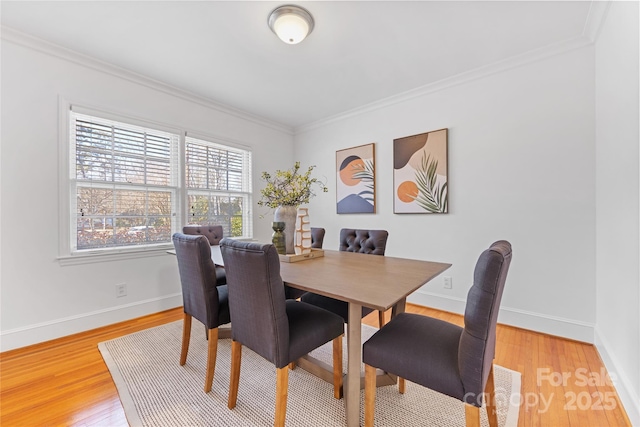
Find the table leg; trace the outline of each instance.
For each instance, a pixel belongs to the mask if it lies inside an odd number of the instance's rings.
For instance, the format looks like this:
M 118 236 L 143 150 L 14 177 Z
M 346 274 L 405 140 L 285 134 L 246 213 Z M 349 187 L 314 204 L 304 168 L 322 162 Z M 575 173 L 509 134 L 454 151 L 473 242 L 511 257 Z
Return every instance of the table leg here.
M 362 306 L 354 303 L 349 303 L 347 338 L 348 355 L 346 380 L 344 384 L 344 392 L 347 426 L 350 427 L 358 427 L 360 420 L 360 387 L 361 375 L 362 353 L 361 322 Z
M 406 298 L 404 298 L 400 300 L 392 307 L 392 311 L 391 318 L 395 317 L 398 314 L 403 313 L 405 312 L 406 302 Z

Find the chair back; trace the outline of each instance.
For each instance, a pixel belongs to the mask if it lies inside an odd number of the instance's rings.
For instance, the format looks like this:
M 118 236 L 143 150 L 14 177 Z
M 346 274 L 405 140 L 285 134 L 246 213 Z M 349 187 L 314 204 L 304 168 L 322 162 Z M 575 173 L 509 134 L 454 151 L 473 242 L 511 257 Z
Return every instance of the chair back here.
M 172 238 L 176 252 L 182 289 L 184 312 L 196 318 L 210 329 L 218 326 L 219 312 L 219 305 L 210 301 L 218 301 L 218 290 L 216 286 L 216 279 L 215 266 L 211 258 L 211 249 L 207 238 L 202 235 L 188 235 L 180 233 L 175 233 Z
M 477 262 L 474 273 L 474 282 L 468 293 L 464 319 L 464 329 L 460 338 L 458 352 L 458 366 L 465 393 L 466 403 L 477 405 L 477 396 L 483 393 L 495 354 L 496 332 L 496 327 L 499 308 L 508 271 L 512 256 L 512 249 L 510 243 L 506 241 L 497 241 L 481 254 Z
M 378 255 L 384 255 L 388 236 L 388 232 L 385 230 L 373 230 L 351 229 L 343 228 L 340 232 L 340 241 L 339 250 L 342 251 L 354 252 Z
M 311 247 L 314 248 L 321 249 L 323 245 L 323 242 L 325 234 L 325 229 L 323 228 L 319 228 L 311 227 Z
M 199 225 L 191 224 L 183 227 L 183 233 L 189 235 L 204 235 L 208 240 L 210 245 L 218 245 L 220 241 L 223 237 L 223 227 L 220 225 Z
M 289 361 L 289 327 L 285 299 L 284 285 L 280 275 L 280 263 L 277 251 L 273 245 L 245 242 L 225 238 L 219 243 L 225 266 L 229 291 L 229 301 L 232 329 L 232 338 L 257 353 L 277 366 L 285 366 Z

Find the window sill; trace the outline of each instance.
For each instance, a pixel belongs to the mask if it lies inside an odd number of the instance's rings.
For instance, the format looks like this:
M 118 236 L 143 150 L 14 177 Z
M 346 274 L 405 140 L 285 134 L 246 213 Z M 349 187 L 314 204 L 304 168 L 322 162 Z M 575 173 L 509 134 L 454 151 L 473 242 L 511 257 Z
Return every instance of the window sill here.
M 167 250 L 173 249 L 173 245 L 169 244 L 164 244 L 151 247 L 103 250 L 81 252 L 71 255 L 59 256 L 57 259 L 61 266 L 68 266 L 95 263 L 143 258 L 165 255 Z

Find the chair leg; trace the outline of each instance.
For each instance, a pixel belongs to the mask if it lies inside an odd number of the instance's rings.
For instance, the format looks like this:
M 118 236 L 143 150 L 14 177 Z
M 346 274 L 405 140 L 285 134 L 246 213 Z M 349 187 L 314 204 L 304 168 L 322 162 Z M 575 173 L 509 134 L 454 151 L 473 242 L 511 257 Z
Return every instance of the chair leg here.
M 288 367 L 290 370 L 294 370 L 295 369 L 297 365 L 296 366 L 296 361 L 295 361 L 288 363 Z
M 333 340 L 333 372 L 334 394 L 334 398 L 339 399 L 342 397 L 341 394 L 343 382 L 343 368 L 342 364 L 343 356 L 343 336 L 345 335 L 341 335 Z
M 241 343 L 232 340 L 231 353 L 231 364 L 230 381 L 228 403 L 228 408 L 232 409 L 236 406 L 239 384 L 240 373 L 241 363 L 241 355 L 242 347 Z
M 208 330 L 208 349 L 207 362 L 205 383 L 204 390 L 207 394 L 211 389 L 215 371 L 216 360 L 217 356 L 218 332 L 218 328 L 216 327 Z
M 496 427 L 498 426 L 496 402 L 495 393 L 494 370 L 492 364 L 489 374 L 485 389 L 486 407 L 488 418 L 489 423 L 490 427 Z
M 382 328 L 385 324 L 385 311 L 378 311 L 378 314 L 379 328 Z
M 480 427 L 480 408 L 469 404 L 465 403 L 465 411 L 466 427 Z
M 406 390 L 406 383 L 404 378 L 400 377 L 398 377 L 398 386 L 399 392 L 400 394 L 404 394 Z
M 286 411 L 288 392 L 288 368 L 286 365 L 285 367 L 277 369 L 276 378 L 276 405 L 275 412 L 274 427 L 285 427 Z
M 180 365 L 182 366 L 186 363 L 187 355 L 189 347 L 192 321 L 192 316 L 184 312 L 183 319 L 183 329 L 182 344 L 180 360 Z
M 377 375 L 375 367 L 365 364 L 365 384 L 364 419 L 364 427 L 373 427 L 374 425 L 375 402 L 376 392 L 376 377 Z

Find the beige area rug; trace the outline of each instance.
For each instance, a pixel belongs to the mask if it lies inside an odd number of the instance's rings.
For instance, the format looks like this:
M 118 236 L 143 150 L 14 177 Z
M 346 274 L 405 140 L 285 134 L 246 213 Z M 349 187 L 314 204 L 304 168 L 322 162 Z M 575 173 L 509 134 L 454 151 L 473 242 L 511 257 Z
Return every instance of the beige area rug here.
M 128 421 L 131 426 L 236 426 L 241 427 L 272 426 L 275 407 L 275 366 L 251 351 L 243 347 L 241 374 L 237 406 L 233 411 L 227 408 L 230 362 L 230 339 L 220 340 L 212 391 L 206 395 L 203 390 L 206 356 L 205 327 L 194 321 L 188 359 L 184 366 L 179 366 L 179 359 L 183 321 L 177 321 L 98 344 L 99 348 L 115 382 Z M 464 426 L 464 406 L 460 401 L 408 382 L 405 395 L 399 394 L 395 385 L 377 388 L 375 426 Z M 286 425 L 292 427 L 322 426 L 345 426 L 344 400 L 334 400 L 332 386 L 300 368 L 290 371 Z M 520 392 L 520 373 L 497 366 L 494 367 L 498 405 L 498 418 L 500 427 L 517 426 Z M 331 342 L 314 352 L 314 356 L 331 364 Z M 376 329 L 363 325 L 363 341 L 371 336 Z M 488 426 L 486 411 L 482 410 L 482 426 Z

